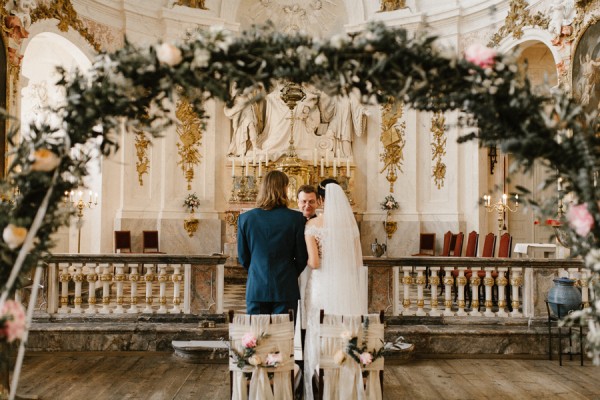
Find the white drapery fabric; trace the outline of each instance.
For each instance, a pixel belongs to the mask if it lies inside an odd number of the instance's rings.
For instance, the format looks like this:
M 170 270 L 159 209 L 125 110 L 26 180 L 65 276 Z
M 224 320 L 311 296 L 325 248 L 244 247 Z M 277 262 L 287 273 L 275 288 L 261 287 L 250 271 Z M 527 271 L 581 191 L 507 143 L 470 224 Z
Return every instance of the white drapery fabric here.
M 269 353 L 280 353 L 283 361 L 276 367 L 253 366 L 247 365 L 240 369 L 236 364 L 234 358 L 230 358 L 229 369 L 233 372 L 232 383 L 232 400 L 274 400 L 278 399 L 291 400 L 293 396 L 291 374 L 294 369 L 293 341 L 294 331 L 294 325 L 287 314 L 280 315 L 235 315 L 229 326 L 230 349 L 237 351 L 240 355 L 245 351 L 242 342 L 243 336 L 249 332 L 253 333 L 259 340 L 255 349 L 255 353 L 264 363 Z M 244 373 L 252 373 L 249 390 Z M 271 383 L 268 376 L 270 372 L 274 373 Z
M 358 363 L 345 352 L 347 343 L 341 336 L 348 331 L 353 337 L 357 337 L 357 343 L 360 348 L 365 341 L 369 353 L 379 349 L 383 346 L 384 332 L 384 326 L 379 320 L 379 315 L 371 314 L 363 317 L 369 321 L 368 328 L 365 329 L 360 316 L 325 315 L 320 332 L 320 349 L 319 368 L 324 370 L 323 387 L 323 398 L 328 399 L 382 400 L 382 390 L 378 373 L 384 369 L 384 358 L 379 358 L 370 364 L 365 366 Z M 335 356 L 340 351 L 344 352 L 347 358 L 340 364 L 336 363 Z M 369 372 L 366 383 L 363 379 L 362 374 L 363 370 Z

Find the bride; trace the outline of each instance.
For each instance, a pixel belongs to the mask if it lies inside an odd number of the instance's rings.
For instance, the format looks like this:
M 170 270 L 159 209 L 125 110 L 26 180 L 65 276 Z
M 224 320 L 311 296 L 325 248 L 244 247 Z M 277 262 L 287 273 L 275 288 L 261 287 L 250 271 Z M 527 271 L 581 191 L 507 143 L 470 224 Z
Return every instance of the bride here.
M 363 263 L 359 232 L 352 210 L 345 193 L 334 179 L 326 179 L 319 184 L 318 193 L 324 200 L 324 213 L 308 221 L 305 230 L 305 238 L 309 257 L 308 265 L 312 270 L 309 276 L 304 297 L 307 322 L 305 349 L 304 373 L 305 399 L 313 399 L 312 378 L 319 359 L 318 341 L 320 308 L 327 314 L 348 315 L 363 315 L 367 313 L 366 293 L 362 290 L 361 279 L 361 270 Z

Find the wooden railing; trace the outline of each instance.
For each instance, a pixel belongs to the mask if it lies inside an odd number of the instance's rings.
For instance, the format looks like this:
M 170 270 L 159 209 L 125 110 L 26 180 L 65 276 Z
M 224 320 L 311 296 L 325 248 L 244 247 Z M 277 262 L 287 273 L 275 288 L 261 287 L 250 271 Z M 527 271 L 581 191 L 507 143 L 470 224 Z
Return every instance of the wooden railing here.
M 74 254 L 55 254 L 50 257 L 47 263 L 45 284 L 41 296 L 40 308 L 50 314 L 95 314 L 190 313 L 194 314 L 223 313 L 223 289 L 225 256 L 154 254 L 116 254 L 96 255 Z
M 582 259 L 523 259 L 451 257 L 409 257 L 387 258 L 364 257 L 364 263 L 369 269 L 371 292 L 370 310 L 386 309 L 394 315 L 443 316 L 528 317 L 539 316 L 545 294 L 540 292 L 540 281 L 551 286 L 551 278 L 564 276 L 576 279 L 582 293 L 582 302 L 586 305 L 589 301 L 589 271 L 585 269 Z M 438 292 L 439 286 L 443 286 L 444 299 L 440 302 Z M 482 305 L 479 301 L 479 289 L 481 285 L 483 290 Z M 492 289 L 497 286 L 497 296 L 493 296 Z M 481 279 L 477 271 L 481 271 L 485 274 Z M 373 296 L 376 289 L 380 296 Z M 451 271 L 456 271 L 455 278 Z M 425 295 L 427 288 L 430 295 Z M 480 311 L 480 304 L 485 309 Z M 471 301 L 466 303 L 469 296 Z

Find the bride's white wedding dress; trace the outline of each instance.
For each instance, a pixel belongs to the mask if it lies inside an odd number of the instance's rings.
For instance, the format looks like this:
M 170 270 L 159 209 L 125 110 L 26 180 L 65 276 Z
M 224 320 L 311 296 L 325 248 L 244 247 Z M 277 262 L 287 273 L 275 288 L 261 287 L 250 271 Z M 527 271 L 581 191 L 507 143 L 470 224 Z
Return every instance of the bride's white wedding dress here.
M 305 236 L 313 236 L 317 242 L 321 264 L 320 268 L 312 270 L 308 279 L 304 296 L 304 306 L 306 317 L 306 332 L 304 354 L 304 376 L 305 400 L 313 399 L 312 384 L 312 377 L 318 364 L 319 354 L 319 330 L 320 326 L 319 315 L 322 308 L 326 314 L 349 315 L 363 315 L 367 313 L 367 307 L 362 259 L 362 254 L 358 229 L 351 207 L 343 190 L 337 184 L 328 184 L 326 188 L 325 205 L 323 219 L 323 226 L 310 225 L 305 228 Z

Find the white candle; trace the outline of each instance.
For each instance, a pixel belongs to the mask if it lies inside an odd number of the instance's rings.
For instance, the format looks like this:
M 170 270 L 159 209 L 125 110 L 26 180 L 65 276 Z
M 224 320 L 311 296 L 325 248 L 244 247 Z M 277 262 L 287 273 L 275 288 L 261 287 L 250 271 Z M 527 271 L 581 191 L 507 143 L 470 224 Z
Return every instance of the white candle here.
M 94 203 L 97 204 L 98 202 L 98 194 L 96 191 L 94 199 Z
M 91 204 L 92 200 L 92 192 L 90 189 L 89 194 L 89 201 Z
M 350 160 L 348 156 L 346 159 L 346 176 L 349 177 L 350 177 Z
M 507 194 L 503 194 L 502 197 L 502 201 L 505 206 L 507 203 Z
M 562 177 L 559 177 L 557 181 L 557 187 L 558 191 L 561 191 L 562 189 Z
M 82 200 L 83 193 L 81 192 L 83 191 L 78 191 L 78 201 Z
M 259 157 L 258 164 L 258 176 L 261 177 L 262 177 L 262 165 L 261 160 Z
M 252 164 L 254 167 L 256 164 L 257 159 L 256 157 L 256 153 L 255 149 L 253 149 Z
M 325 165 L 328 169 L 329 165 L 329 157 L 328 153 L 329 154 L 328 150 L 325 150 Z
M 515 201 L 517 207 L 518 205 L 518 194 L 515 195 Z
M 317 150 L 318 149 L 314 148 L 313 155 L 313 166 L 316 167 L 317 165 Z
M 246 158 L 245 171 L 245 176 L 249 176 L 249 158 Z
M 268 152 L 266 149 L 265 154 L 265 167 L 268 167 L 269 159 Z
M 231 175 L 231 177 L 235 177 L 235 157 L 232 157 Z
M 321 158 L 320 163 L 320 177 L 324 177 L 324 160 L 325 159 Z
M 337 164 L 336 162 L 337 160 L 334 156 L 333 163 L 333 174 L 334 178 L 337 177 Z

